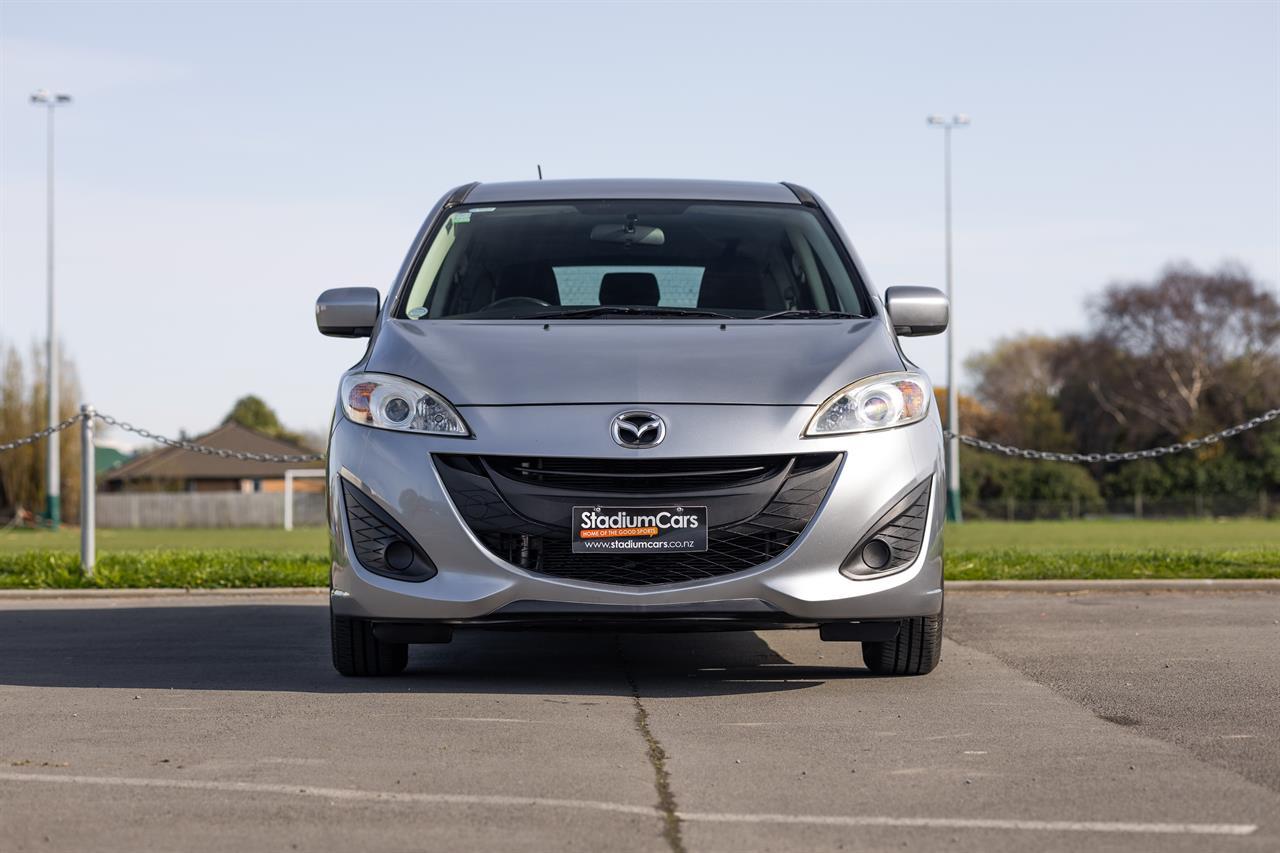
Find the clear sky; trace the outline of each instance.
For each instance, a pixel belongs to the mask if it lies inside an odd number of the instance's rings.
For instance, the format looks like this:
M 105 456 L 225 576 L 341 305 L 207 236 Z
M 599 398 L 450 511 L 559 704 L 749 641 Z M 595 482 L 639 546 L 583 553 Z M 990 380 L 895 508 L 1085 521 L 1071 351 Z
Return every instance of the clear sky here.
M 243 393 L 259 393 L 296 429 L 324 429 L 340 371 L 359 358 L 361 343 L 320 337 L 313 326 L 312 300 L 329 286 L 368 284 L 386 290 L 422 217 L 440 194 L 463 181 L 532 178 L 539 162 L 549 177 L 652 176 L 790 180 L 811 186 L 836 209 L 880 289 L 895 284 L 943 285 L 941 133 L 924 125 L 927 113 L 967 111 L 974 124 L 954 137 L 957 351 L 969 355 L 1009 333 L 1082 329 L 1086 299 L 1109 281 L 1150 278 L 1168 261 L 1241 261 L 1272 288 L 1280 278 L 1280 3 L 1196 3 L 698 5 L 694 3 L 438 5 L 399 3 L 4 3 L 0 14 L 0 339 L 26 347 L 44 335 L 44 121 L 26 97 L 39 86 L 71 93 L 77 101 L 58 115 L 58 298 L 63 339 L 79 368 L 85 396 L 104 411 L 164 433 L 209 429 Z M 911 342 L 908 350 L 941 383 L 944 347 L 940 338 Z

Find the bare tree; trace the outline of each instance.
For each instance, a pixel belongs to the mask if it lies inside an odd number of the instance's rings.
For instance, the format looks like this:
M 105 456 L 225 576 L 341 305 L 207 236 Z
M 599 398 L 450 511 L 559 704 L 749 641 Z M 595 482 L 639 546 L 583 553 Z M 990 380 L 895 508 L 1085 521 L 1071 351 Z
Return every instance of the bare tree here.
M 1275 386 L 1280 355 L 1280 303 L 1239 265 L 1225 265 L 1213 272 L 1203 272 L 1188 264 L 1167 267 L 1154 283 L 1111 284 L 1091 305 L 1095 329 L 1091 343 L 1098 352 L 1089 387 L 1099 406 L 1119 425 L 1130 426 L 1133 421 L 1147 421 L 1169 435 L 1180 437 L 1226 425 L 1222 414 L 1243 412 L 1245 400 L 1262 385 Z

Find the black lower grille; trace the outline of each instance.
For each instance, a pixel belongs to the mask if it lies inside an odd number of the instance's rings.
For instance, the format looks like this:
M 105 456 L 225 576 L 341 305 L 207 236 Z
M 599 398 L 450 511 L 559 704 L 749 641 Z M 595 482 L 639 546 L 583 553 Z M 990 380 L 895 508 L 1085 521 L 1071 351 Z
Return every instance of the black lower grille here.
M 351 543 L 357 559 L 363 567 L 376 574 L 401 580 L 422 581 L 432 577 L 438 572 L 429 557 L 413 543 L 411 537 L 397 524 L 368 496 L 344 479 L 342 489 Z M 405 558 L 402 565 L 396 566 L 395 548 L 401 548 Z M 389 548 L 393 559 L 388 560 Z
M 614 460 L 559 458 L 490 457 L 484 457 L 484 463 L 501 476 L 554 489 L 572 489 L 579 492 L 609 492 L 635 494 L 647 494 L 694 489 L 715 489 L 776 476 L 792 457 L 738 457 L 707 459 L 647 460 Z
M 899 570 L 915 562 L 922 548 L 929 507 L 929 499 L 932 480 L 926 480 L 916 486 L 896 504 L 888 512 L 873 529 L 850 553 L 840 568 L 845 574 L 855 578 L 866 578 Z M 878 539 L 889 547 L 889 560 L 882 565 L 868 566 L 864 559 L 863 547 L 873 539 Z
M 808 454 L 802 455 L 669 460 L 529 459 L 513 457 L 437 456 L 439 471 L 458 509 L 478 538 L 497 556 L 531 572 L 583 581 L 633 586 L 676 583 L 708 579 L 752 568 L 781 555 L 807 526 L 828 491 L 840 462 L 841 454 Z M 642 502 L 652 506 L 666 498 L 675 503 L 706 505 L 711 521 L 708 551 L 696 553 L 576 554 L 571 552 L 570 514 L 573 504 Z

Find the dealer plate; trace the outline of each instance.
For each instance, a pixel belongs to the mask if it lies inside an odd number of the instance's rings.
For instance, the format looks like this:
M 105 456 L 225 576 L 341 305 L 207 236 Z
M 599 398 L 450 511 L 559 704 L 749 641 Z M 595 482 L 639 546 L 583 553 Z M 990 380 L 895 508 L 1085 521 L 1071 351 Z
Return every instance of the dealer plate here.
M 571 525 L 573 553 L 594 554 L 622 553 L 634 555 L 707 551 L 708 547 L 708 515 L 706 506 L 660 506 L 654 507 L 574 506 Z

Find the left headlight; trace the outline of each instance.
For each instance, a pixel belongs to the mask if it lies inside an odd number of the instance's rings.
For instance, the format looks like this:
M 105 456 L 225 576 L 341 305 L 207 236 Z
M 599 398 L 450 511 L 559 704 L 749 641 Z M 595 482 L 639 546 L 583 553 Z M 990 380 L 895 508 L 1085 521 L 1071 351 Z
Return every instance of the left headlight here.
M 356 373 L 344 377 L 341 388 L 342 405 L 347 418 L 356 423 L 382 429 L 469 438 L 471 432 L 463 419 L 449 402 L 432 390 L 400 377 L 375 373 Z
M 804 435 L 808 437 L 864 432 L 906 425 L 920 421 L 927 415 L 932 392 L 926 378 L 920 374 L 904 372 L 884 374 L 863 379 L 844 388 L 820 406 L 806 428 Z

